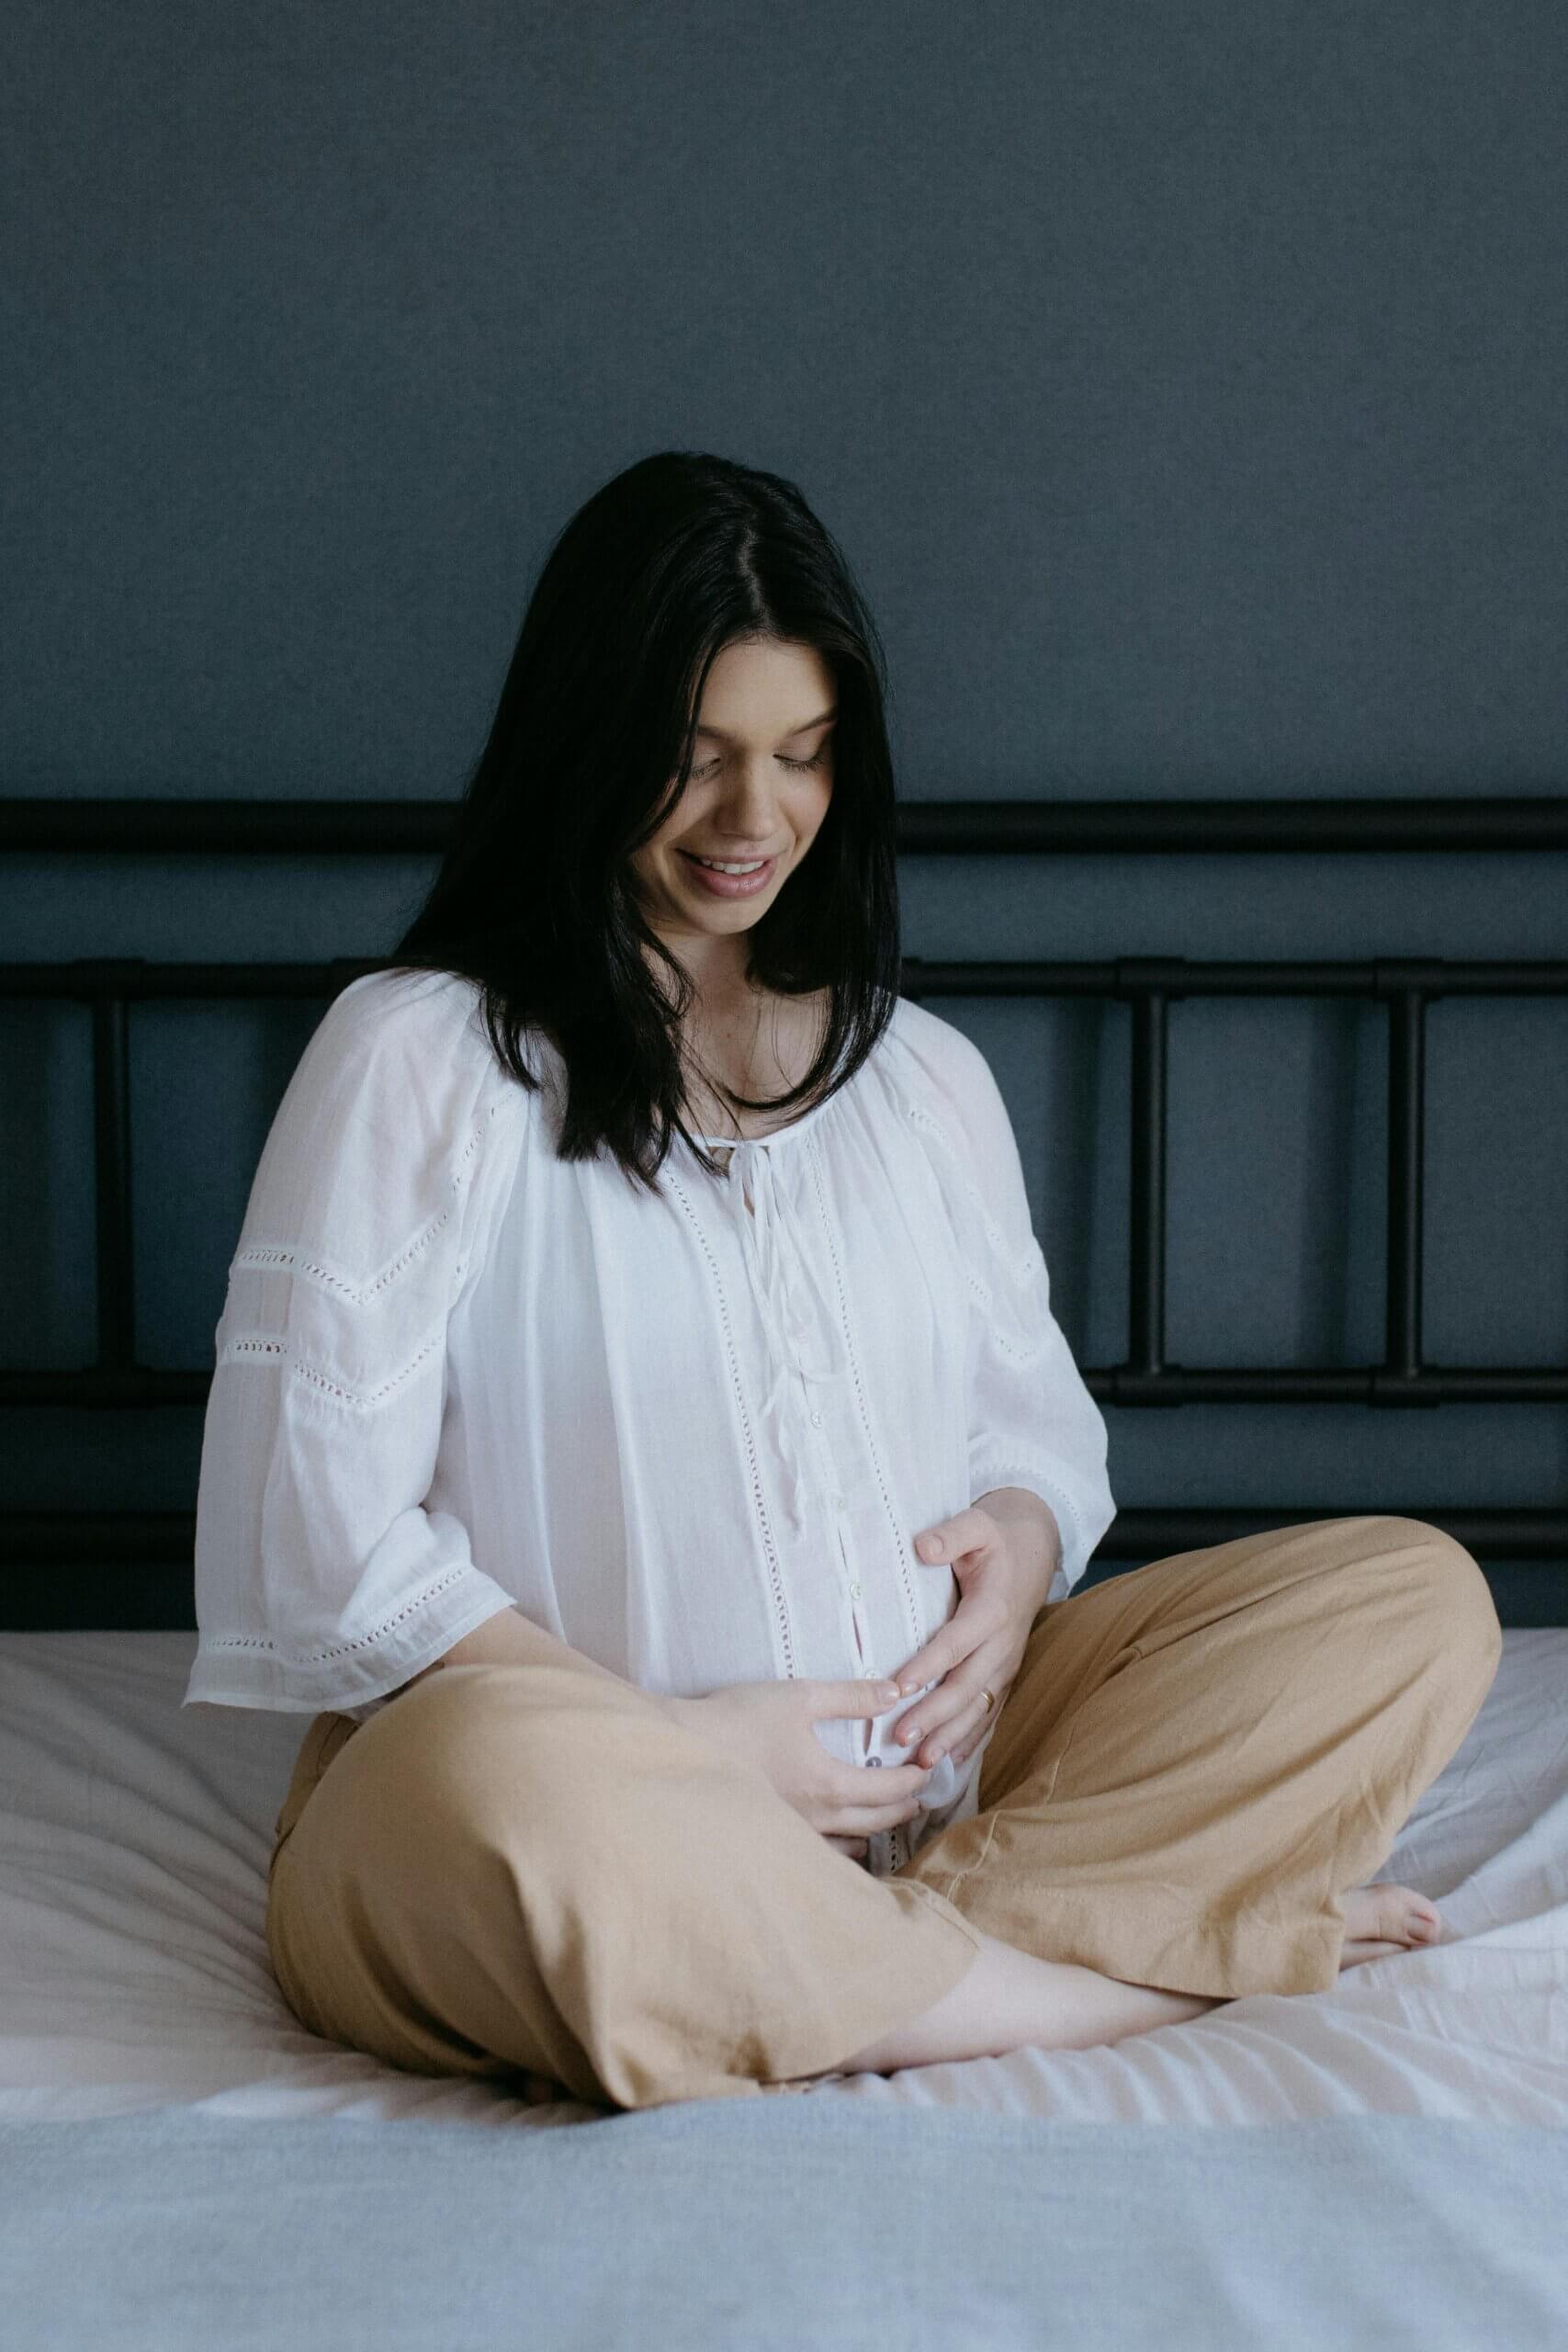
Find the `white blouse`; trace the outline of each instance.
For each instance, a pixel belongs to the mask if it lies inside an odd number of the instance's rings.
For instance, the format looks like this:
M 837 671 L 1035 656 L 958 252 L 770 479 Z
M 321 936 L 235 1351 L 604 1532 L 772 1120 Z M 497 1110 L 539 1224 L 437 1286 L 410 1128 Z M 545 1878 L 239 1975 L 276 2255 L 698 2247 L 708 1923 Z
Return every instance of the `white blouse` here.
M 184 1702 L 366 1716 L 468 1633 L 508 1605 L 640 1688 L 686 1696 L 751 1679 L 882 1677 L 896 1672 L 952 1613 L 960 1596 L 951 1567 L 918 1559 L 914 1536 L 995 1487 L 1024 1487 L 1051 1506 L 1064 1542 L 1055 1598 L 1075 1583 L 1112 1518 L 1104 1425 L 1055 1323 L 1009 1114 L 986 1058 L 964 1033 L 908 999 L 850 1084 L 772 1136 L 738 1142 L 718 1179 L 678 1136 L 649 1193 L 604 1150 L 590 1162 L 557 1158 L 565 1064 L 541 1031 L 524 1035 L 542 1094 L 512 1080 L 491 1051 L 475 984 L 450 975 L 373 973 L 344 988 L 312 1034 L 278 1107 L 256 1170 L 217 1330 L 197 1494 L 195 1572 L 199 1645 Z M 962 1767 L 936 1766 L 917 1822 L 871 1839 L 870 1869 L 891 1871 L 938 1826 L 974 1814 L 983 1744 Z M 904 1762 L 888 1736 L 913 1699 L 873 1720 L 823 1720 L 817 1736 L 847 1762 Z

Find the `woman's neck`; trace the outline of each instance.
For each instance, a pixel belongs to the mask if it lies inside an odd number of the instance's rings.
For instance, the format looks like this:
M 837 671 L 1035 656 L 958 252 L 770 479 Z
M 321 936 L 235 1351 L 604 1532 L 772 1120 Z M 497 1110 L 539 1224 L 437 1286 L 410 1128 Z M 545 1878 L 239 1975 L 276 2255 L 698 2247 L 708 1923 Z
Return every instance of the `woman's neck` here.
M 775 1096 L 798 1085 L 819 1049 L 828 994 L 798 999 L 754 989 L 716 1010 L 706 1000 L 692 1007 L 686 1019 L 685 1040 L 688 1066 L 688 1106 L 695 1133 L 751 1138 L 789 1124 L 799 1114 L 797 1105 L 778 1113 L 732 1112 L 704 1080 L 704 1072 L 737 1094 Z

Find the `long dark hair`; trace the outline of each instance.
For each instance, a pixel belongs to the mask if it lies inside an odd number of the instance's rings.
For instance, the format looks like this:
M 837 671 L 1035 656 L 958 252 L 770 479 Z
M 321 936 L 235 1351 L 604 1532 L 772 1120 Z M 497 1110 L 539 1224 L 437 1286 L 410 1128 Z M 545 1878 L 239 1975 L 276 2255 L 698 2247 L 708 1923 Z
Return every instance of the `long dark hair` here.
M 839 547 L 790 481 L 708 455 L 675 449 L 637 461 L 588 499 L 554 541 L 530 599 L 487 741 L 460 801 L 436 879 L 386 968 L 457 973 L 482 986 L 484 1018 L 493 1050 L 520 1084 L 541 1083 L 522 1055 L 522 1031 L 533 1024 L 557 1046 L 569 1076 L 558 1156 L 589 1159 L 604 1146 L 650 1191 L 677 1129 L 715 1170 L 684 1125 L 681 1022 L 696 985 L 644 920 L 626 860 L 667 819 L 689 776 L 704 685 L 714 658 L 732 639 L 761 636 L 816 648 L 837 687 L 832 794 L 807 856 L 746 936 L 751 983 L 787 996 L 830 989 L 830 1014 L 818 1056 L 796 1088 L 773 1098 L 725 1094 L 745 1110 L 803 1109 L 835 1093 L 864 1063 L 891 1019 L 900 972 L 893 771 L 886 721 L 886 661 L 874 626 Z M 671 975 L 663 989 L 643 950 L 654 952 Z

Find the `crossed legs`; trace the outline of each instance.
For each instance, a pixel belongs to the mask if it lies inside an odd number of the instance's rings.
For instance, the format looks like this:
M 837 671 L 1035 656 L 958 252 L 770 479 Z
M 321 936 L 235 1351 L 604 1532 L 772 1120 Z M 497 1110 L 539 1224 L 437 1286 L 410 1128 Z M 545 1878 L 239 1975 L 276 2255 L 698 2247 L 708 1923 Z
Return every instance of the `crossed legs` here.
M 1416 1798 L 1458 1746 L 1495 1671 L 1501 1639 L 1485 1583 L 1469 1555 L 1433 1528 L 1393 1517 L 1318 1521 L 1161 1561 L 1043 1611 L 983 1758 L 979 1815 L 931 1838 L 895 1878 L 876 1881 L 811 1830 L 758 1772 L 739 1771 L 627 1685 L 563 1665 L 459 1667 L 419 1683 L 362 1727 L 319 1716 L 304 1739 L 273 1857 L 267 1943 L 285 1998 L 310 2029 L 420 2073 L 544 2074 L 580 2098 L 630 2108 L 770 2089 L 843 2069 L 1115 2040 L 1251 1991 L 1310 1991 L 1332 1984 L 1358 1919 L 1352 1894 L 1379 1868 Z

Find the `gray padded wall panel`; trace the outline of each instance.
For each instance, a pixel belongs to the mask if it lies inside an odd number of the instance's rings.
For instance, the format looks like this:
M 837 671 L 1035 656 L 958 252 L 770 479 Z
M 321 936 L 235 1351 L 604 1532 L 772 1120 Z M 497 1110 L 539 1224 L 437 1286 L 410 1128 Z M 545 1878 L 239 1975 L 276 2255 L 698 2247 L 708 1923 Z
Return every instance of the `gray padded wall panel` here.
M 1 98 L 8 264 L 0 284 L 10 559 L 0 570 L 0 790 L 14 793 L 421 795 L 456 792 L 477 749 L 536 563 L 568 514 L 615 469 L 660 446 L 705 447 L 793 475 L 843 542 L 886 634 L 904 796 L 1548 792 L 1564 786 L 1566 22 L 1554 0 L 995 6 L 452 5 L 15 0 Z M 1190 1006 L 1173 1023 L 1171 1353 L 1195 1361 L 1364 1352 L 1381 1263 L 1379 1023 L 1330 1008 Z M 1561 955 L 1560 858 L 908 861 L 902 873 L 910 954 Z M 1568 1347 L 1562 1013 L 1500 1003 L 1433 1016 L 1432 1341 L 1473 1362 Z M 1531 1408 L 1112 1414 L 1114 1485 L 1124 1504 L 1326 1497 L 1550 1503 L 1563 1493 L 1563 1416 Z M 144 1360 L 204 1361 L 254 1149 L 299 1040 L 298 1010 L 232 1017 L 169 1007 L 136 1021 Z M 394 937 L 424 877 L 419 863 L 12 860 L 0 864 L 8 955 L 373 956 Z M 1122 1341 L 1124 1014 L 966 1005 L 1010 1099 L 1068 1334 L 1097 1361 Z M 9 1143 L 0 1341 L 7 1362 L 80 1362 L 91 1293 L 83 1016 L 5 1012 Z M 136 1422 L 18 1416 L 5 1503 L 188 1505 L 199 1433 L 174 1414 Z M 212 1125 L 193 1177 L 177 1103 L 189 1082 Z

